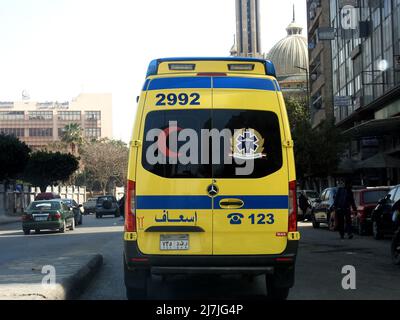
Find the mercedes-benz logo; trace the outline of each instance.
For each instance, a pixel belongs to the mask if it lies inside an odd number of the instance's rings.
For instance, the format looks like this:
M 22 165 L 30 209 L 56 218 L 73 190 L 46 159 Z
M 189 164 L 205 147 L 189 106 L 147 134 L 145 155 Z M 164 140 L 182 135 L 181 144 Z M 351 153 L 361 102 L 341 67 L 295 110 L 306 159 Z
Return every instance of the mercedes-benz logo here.
M 214 197 L 218 194 L 219 190 L 219 188 L 214 184 L 212 184 L 208 186 L 207 189 L 208 194 L 210 197 Z

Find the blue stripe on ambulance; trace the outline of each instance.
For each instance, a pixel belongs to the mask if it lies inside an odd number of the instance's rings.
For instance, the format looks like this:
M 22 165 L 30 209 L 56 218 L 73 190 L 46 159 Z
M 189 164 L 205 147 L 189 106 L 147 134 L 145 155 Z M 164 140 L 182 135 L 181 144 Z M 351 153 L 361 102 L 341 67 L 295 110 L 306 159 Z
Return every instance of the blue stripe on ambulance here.
M 137 196 L 137 209 L 147 210 L 150 209 L 159 209 L 163 210 L 172 209 L 211 209 L 211 198 L 207 196 Z M 275 195 L 271 196 L 219 196 L 214 198 L 214 201 L 216 209 L 221 209 L 219 205 L 220 200 L 227 198 L 233 198 L 242 200 L 245 205 L 240 209 L 288 209 L 288 196 Z
M 200 89 L 204 88 L 227 89 L 248 89 L 272 91 L 277 91 L 273 81 L 268 79 L 247 78 L 239 77 L 213 77 L 213 84 L 210 77 L 173 77 L 171 78 L 165 78 L 153 79 L 147 87 L 147 90 L 181 89 Z

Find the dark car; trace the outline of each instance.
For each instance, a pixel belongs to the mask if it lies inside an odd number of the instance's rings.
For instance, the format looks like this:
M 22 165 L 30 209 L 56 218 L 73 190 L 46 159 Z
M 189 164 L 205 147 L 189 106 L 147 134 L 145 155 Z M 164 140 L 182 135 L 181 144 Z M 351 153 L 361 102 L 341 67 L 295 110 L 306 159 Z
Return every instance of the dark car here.
M 378 204 L 372 213 L 372 230 L 374 238 L 378 240 L 383 239 L 386 234 L 393 234 L 395 230 L 394 229 L 395 227 L 393 221 L 393 206 L 396 202 L 400 200 L 400 185 L 397 185 L 390 190 L 385 197 L 378 202 Z
M 334 198 L 336 194 L 337 187 L 331 187 L 322 191 L 321 198 L 315 200 L 314 205 L 311 211 L 311 218 L 312 224 L 314 228 L 319 228 L 321 223 L 327 224 L 332 230 L 333 218 L 332 220 L 334 212 L 333 208 Z
M 354 199 L 357 209 L 356 211 L 352 211 L 352 225 L 359 235 L 370 234 L 372 231 L 372 212 L 377 205 L 380 199 L 384 198 L 390 189 L 390 187 L 375 187 L 371 188 L 366 188 L 357 190 L 353 190 Z
M 95 210 L 96 218 L 101 218 L 104 216 L 108 215 L 112 215 L 116 217 L 120 217 L 120 212 L 118 204 L 118 202 L 114 196 L 108 196 L 102 196 L 98 197 Z
M 396 207 L 396 211 L 393 214 L 392 218 L 394 223 L 395 229 L 396 230 L 392 240 L 391 248 L 391 252 L 393 263 L 397 265 L 400 265 L 400 209 Z
M 60 199 L 61 199 L 61 196 L 59 194 L 52 192 L 44 192 L 37 194 L 35 198 L 35 201 L 45 200 Z
M 75 221 L 75 225 L 82 225 L 83 221 L 83 217 L 81 209 L 82 207 L 83 206 L 79 204 L 73 199 L 61 199 L 69 206 L 67 207 L 71 208 L 74 214 Z
M 25 235 L 29 235 L 32 229 L 37 233 L 44 229 L 57 230 L 63 234 L 68 226 L 70 230 L 74 230 L 75 226 L 75 222 L 73 212 L 64 202 L 59 199 L 55 199 L 51 200 L 41 200 L 32 202 L 26 209 L 22 217 L 22 228 Z

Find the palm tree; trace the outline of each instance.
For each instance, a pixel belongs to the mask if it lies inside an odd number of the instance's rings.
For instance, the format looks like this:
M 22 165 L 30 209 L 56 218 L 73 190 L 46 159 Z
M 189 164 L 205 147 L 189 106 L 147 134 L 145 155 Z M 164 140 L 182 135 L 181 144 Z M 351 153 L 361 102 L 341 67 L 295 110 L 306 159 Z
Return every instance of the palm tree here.
M 76 150 L 76 146 L 78 146 L 82 145 L 83 141 L 82 133 L 82 129 L 78 123 L 73 123 L 66 125 L 62 131 L 61 141 L 69 145 L 71 150 L 71 154 L 75 154 Z

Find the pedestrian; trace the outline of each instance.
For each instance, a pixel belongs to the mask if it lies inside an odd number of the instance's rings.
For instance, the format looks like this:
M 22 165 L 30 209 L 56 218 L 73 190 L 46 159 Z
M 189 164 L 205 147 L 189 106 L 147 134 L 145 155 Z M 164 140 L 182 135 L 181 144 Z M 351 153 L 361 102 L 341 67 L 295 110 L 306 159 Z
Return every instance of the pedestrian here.
M 335 196 L 334 203 L 335 215 L 335 219 L 337 219 L 337 224 L 341 239 L 344 239 L 345 233 L 347 233 L 349 240 L 353 238 L 352 230 L 351 211 L 351 207 L 355 212 L 356 207 L 352 190 L 351 182 L 347 180 L 344 184 L 343 180 L 339 182 L 337 191 Z
M 120 213 L 124 220 L 125 210 L 125 193 L 122 198 L 119 201 L 118 206 L 119 204 L 119 209 Z
M 310 206 L 311 207 L 308 199 L 304 191 L 303 190 L 300 194 L 299 199 L 299 206 L 302 212 L 302 214 L 303 220 L 306 216 L 307 210 Z

